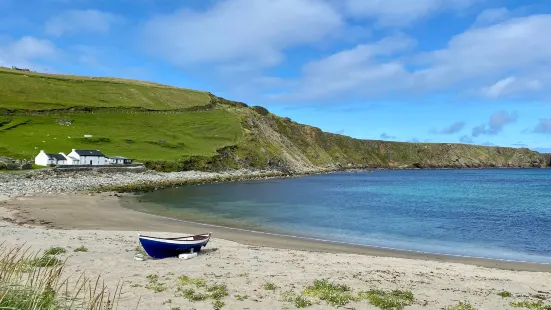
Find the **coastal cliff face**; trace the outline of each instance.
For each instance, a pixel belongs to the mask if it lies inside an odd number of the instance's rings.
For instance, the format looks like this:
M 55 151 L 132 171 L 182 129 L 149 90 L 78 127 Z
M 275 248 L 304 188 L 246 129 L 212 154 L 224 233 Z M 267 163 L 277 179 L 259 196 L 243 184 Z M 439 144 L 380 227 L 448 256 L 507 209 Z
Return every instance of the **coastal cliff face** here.
M 455 168 L 514 167 L 521 168 L 550 166 L 549 160 L 539 153 L 525 148 L 518 149 L 512 148 L 454 144 L 411 143 L 356 139 L 341 135 L 324 132 L 318 128 L 296 123 L 288 118 L 282 118 L 269 113 L 266 109 L 257 107 L 248 108 L 237 103 L 231 105 L 230 110 L 239 115 L 244 132 L 244 139 L 236 145 L 218 150 L 218 155 L 208 158 L 196 157 L 186 161 L 187 168 L 216 170 L 228 167 L 235 168 L 277 169 L 292 172 L 301 172 L 327 169 L 332 170 L 359 168 Z

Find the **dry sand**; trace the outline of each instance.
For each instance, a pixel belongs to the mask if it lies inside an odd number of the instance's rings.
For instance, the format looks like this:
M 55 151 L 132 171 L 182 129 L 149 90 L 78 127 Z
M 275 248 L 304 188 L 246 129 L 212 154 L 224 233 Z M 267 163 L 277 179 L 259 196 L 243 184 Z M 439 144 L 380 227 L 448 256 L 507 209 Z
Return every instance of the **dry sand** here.
M 532 296 L 537 294 L 551 299 L 551 266 L 545 265 L 510 263 L 423 255 L 419 254 L 378 250 L 288 238 L 281 238 L 259 234 L 245 234 L 239 231 L 205 226 L 156 217 L 122 208 L 119 198 L 104 194 L 94 196 L 77 195 L 65 196 L 21 197 L 9 200 L 0 197 L 0 239 L 10 246 L 25 244 L 37 250 L 56 246 L 67 247 L 68 267 L 67 272 L 86 271 L 88 275 L 101 275 L 108 285 L 115 286 L 120 280 L 125 282 L 119 309 L 136 309 L 139 300 L 138 309 L 213 309 L 212 300 L 193 302 L 176 296 L 177 277 L 184 275 L 203 278 L 210 284 L 226 284 L 230 295 L 224 298 L 224 309 L 294 309 L 294 304 L 282 301 L 281 293 L 290 289 L 298 293 L 315 280 L 327 278 L 336 283 L 349 285 L 355 292 L 373 289 L 392 290 L 397 289 L 413 291 L 415 303 L 405 309 L 443 309 L 464 300 L 479 309 L 511 309 L 509 302 L 519 300 L 539 300 Z M 175 233 L 199 233 L 211 231 L 215 237 L 198 257 L 188 260 L 172 259 L 136 261 L 137 231 L 144 234 L 171 235 Z M 149 274 L 156 274 L 167 287 L 165 291 L 156 293 L 146 287 Z M 352 302 L 344 307 L 348 309 L 378 309 L 365 302 Z M 279 287 L 274 291 L 263 290 L 263 286 L 268 281 Z M 324 302 L 308 309 L 335 309 Z M 496 294 L 502 291 L 512 292 L 513 298 L 503 298 Z M 90 252 L 72 252 L 78 246 L 85 246 Z M 234 295 L 247 296 L 242 302 Z

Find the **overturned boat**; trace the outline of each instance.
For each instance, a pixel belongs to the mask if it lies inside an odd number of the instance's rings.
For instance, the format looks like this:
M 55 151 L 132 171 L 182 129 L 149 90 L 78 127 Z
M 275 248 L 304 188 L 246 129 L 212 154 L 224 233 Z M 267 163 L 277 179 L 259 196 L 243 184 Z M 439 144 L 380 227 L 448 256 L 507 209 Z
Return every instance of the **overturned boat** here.
M 202 247 L 206 246 L 210 239 L 212 233 L 204 234 L 191 236 L 171 238 L 163 238 L 138 235 L 140 243 L 148 255 L 154 258 L 160 259 L 170 257 L 175 257 L 183 253 L 190 252 L 200 252 Z

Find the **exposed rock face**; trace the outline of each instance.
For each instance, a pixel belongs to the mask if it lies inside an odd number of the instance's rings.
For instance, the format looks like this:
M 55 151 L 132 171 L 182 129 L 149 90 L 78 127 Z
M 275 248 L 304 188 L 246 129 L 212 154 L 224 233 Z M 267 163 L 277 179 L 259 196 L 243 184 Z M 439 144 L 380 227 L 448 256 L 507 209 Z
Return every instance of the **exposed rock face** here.
M 382 168 L 490 168 L 496 167 L 511 168 L 534 168 L 547 167 L 551 165 L 549 157 L 525 148 L 520 149 L 500 147 L 490 147 L 471 145 L 391 142 L 374 140 L 360 140 L 340 135 L 323 132 L 317 128 L 296 123 L 287 118 L 282 118 L 272 115 L 264 115 L 249 109 L 242 109 L 242 125 L 247 133 L 245 139 L 236 146 L 218 150 L 219 155 L 206 161 L 202 159 L 192 159 L 190 165 L 197 169 L 216 170 L 225 168 L 242 169 L 246 168 L 267 169 L 275 169 L 292 172 L 298 172 L 319 169 Z

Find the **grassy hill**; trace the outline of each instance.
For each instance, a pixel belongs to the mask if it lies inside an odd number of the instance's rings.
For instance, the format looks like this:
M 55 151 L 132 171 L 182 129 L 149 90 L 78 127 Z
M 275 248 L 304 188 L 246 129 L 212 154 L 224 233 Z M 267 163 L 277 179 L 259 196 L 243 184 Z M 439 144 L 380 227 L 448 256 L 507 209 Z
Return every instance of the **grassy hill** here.
M 218 170 L 233 168 L 274 168 L 291 171 L 301 171 L 324 168 L 333 169 L 352 167 L 431 167 L 539 167 L 548 165 L 548 161 L 539 153 L 524 149 L 489 147 L 455 144 L 436 144 L 406 143 L 363 140 L 323 132 L 317 128 L 296 123 L 287 118 L 281 118 L 260 107 L 249 107 L 245 104 L 224 99 L 208 93 L 131 80 L 52 75 L 0 69 L 0 155 L 30 159 L 42 149 L 48 152 L 69 152 L 72 148 L 99 149 L 107 154 L 131 157 L 146 163 L 149 168 L 167 171 L 187 169 Z M 83 135 L 93 135 L 89 139 Z
M 205 106 L 210 103 L 209 93 L 197 91 L 166 86 L 158 84 L 128 80 L 105 78 L 91 78 L 72 76 L 53 75 L 19 71 L 8 69 L 0 69 L 0 108 L 5 112 L 16 112 L 48 110 L 86 110 L 86 108 L 108 108 L 115 109 L 126 108 L 160 110 L 177 110 Z

